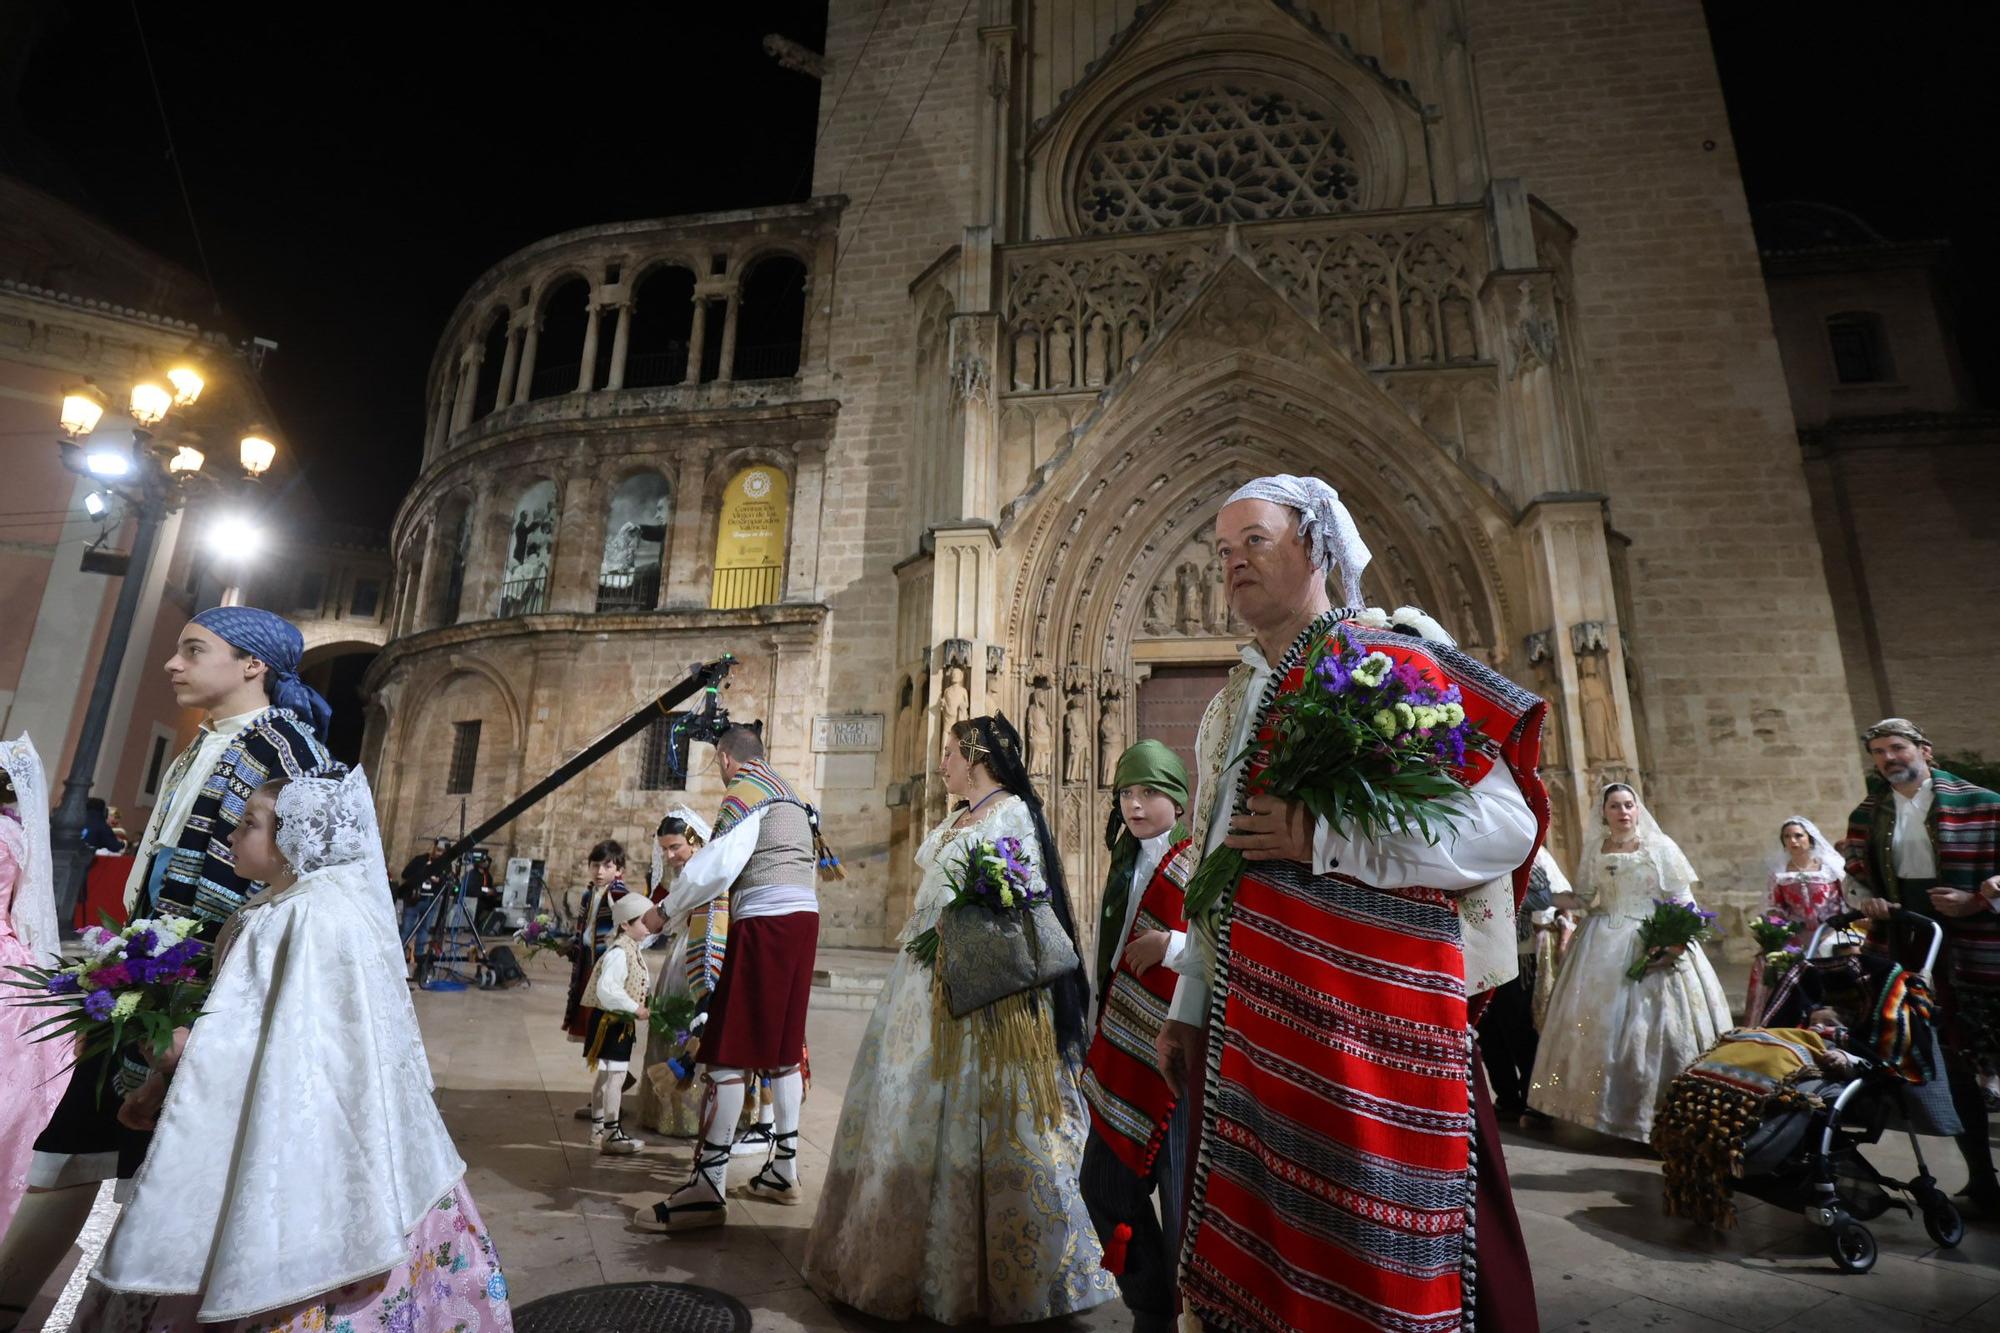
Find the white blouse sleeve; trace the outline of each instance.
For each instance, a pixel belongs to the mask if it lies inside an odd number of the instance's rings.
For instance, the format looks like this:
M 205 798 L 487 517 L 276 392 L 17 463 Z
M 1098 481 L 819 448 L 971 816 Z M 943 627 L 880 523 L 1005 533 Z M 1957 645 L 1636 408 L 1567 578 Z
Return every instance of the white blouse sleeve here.
M 625 951 L 621 948 L 607 950 L 598 975 L 598 983 L 593 1007 L 608 1012 L 629 1015 L 636 1014 L 638 1007 L 626 991 L 627 959 Z

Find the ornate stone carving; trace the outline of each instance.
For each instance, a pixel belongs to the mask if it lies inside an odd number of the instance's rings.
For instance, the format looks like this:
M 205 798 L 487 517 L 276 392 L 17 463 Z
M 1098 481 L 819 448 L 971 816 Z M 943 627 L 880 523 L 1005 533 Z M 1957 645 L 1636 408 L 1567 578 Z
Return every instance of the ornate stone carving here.
M 1172 595 L 1166 582 L 1162 580 L 1151 587 L 1147 594 L 1143 619 L 1143 627 L 1148 634 L 1159 636 L 1171 633 L 1174 627 Z
M 1538 666 L 1550 660 L 1554 652 L 1553 630 L 1541 630 L 1526 635 L 1523 641 L 1525 658 L 1531 666 Z
M 1124 749 L 1122 718 L 1122 684 L 1116 676 L 1106 672 L 1101 683 L 1098 743 L 1099 785 L 1108 788 L 1115 786 L 1116 767 Z
M 971 714 L 970 693 L 967 684 L 967 671 L 963 666 L 946 667 L 938 701 L 941 756 L 949 751 L 952 745 L 951 731 L 954 726 L 969 719 Z
M 1019 392 L 1038 388 L 1039 354 L 1039 333 L 1032 325 L 1017 326 L 1012 342 L 1013 356 L 1011 386 Z
M 1591 652 L 1577 655 L 1578 683 L 1587 762 L 1593 767 L 1622 762 L 1623 756 L 1616 719 L 1615 701 L 1604 669 L 1605 653 Z
M 1063 722 L 1064 780 L 1068 783 L 1086 783 L 1090 781 L 1091 761 L 1087 697 L 1087 688 L 1071 687 L 1068 692 Z
M 1470 301 L 1454 291 L 1443 300 L 1441 308 L 1446 358 L 1453 362 L 1477 360 L 1479 354 Z
M 1203 571 L 1203 582 L 1205 597 L 1205 627 L 1210 634 L 1226 634 L 1231 626 L 1224 579 L 1225 570 L 1221 558 L 1211 552 Z
M 986 649 L 987 690 L 990 709 L 991 703 L 997 693 L 1006 653 L 1005 645 L 989 644 Z
M 1100 315 L 1093 314 L 1085 324 L 1083 382 L 1088 387 L 1100 387 L 1107 381 L 1109 360 L 1109 334 L 1106 320 Z
M 1419 290 L 1411 290 L 1406 296 L 1404 304 L 1406 360 L 1411 363 L 1431 362 L 1434 358 L 1434 342 L 1431 324 L 1431 314 L 1426 296 Z
M 1573 651 L 1579 655 L 1608 652 L 1607 626 L 1600 619 L 1575 623 L 1569 627 Z
M 1068 323 L 1058 322 L 1050 328 L 1048 336 L 1048 354 L 1044 387 L 1055 389 L 1069 388 L 1074 382 L 1073 338 Z
M 1157 93 L 1105 129 L 1088 151 L 1075 188 L 1074 205 L 1086 233 L 1133 232 L 1348 211 L 1362 206 L 1360 169 L 1334 106 L 1317 96 L 1272 80 L 1210 78 Z
M 1052 710 L 1052 689 L 1046 675 L 1039 675 L 1031 688 L 1026 713 L 1026 736 L 1027 760 L 1030 774 L 1039 778 L 1047 776 L 1051 772 L 1054 741 Z
M 1380 295 L 1369 296 L 1362 314 L 1364 359 L 1369 366 L 1377 367 L 1393 364 L 1396 359 L 1388 307 Z

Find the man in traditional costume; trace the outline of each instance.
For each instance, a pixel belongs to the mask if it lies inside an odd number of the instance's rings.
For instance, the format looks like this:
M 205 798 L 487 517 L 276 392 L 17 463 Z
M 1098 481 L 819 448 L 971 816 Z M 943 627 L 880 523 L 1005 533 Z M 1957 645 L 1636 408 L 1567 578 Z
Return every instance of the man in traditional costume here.
M 304 642 L 297 628 L 271 612 L 234 605 L 201 612 L 182 630 L 175 655 L 164 665 L 177 703 L 205 713 L 196 738 L 168 767 L 146 830 L 134 847 L 134 866 L 124 895 L 128 916 L 157 912 L 196 919 L 200 938 L 213 942 L 223 924 L 258 886 L 237 875 L 229 842 L 250 795 L 268 781 L 316 772 L 331 760 L 323 744 L 331 708 L 297 675 Z M 129 1181 L 147 1152 L 151 1135 L 120 1124 L 118 1094 L 97 1095 L 105 1055 L 82 1063 L 36 1144 L 25 1199 L 0 1251 L 0 1304 L 26 1304 L 61 1260 L 87 1218 L 101 1180 Z M 164 1080 L 129 1060 L 115 1076 L 151 1118 L 164 1094 Z
M 1173 750 L 1157 740 L 1142 740 L 1122 753 L 1115 767 L 1115 805 L 1107 839 L 1111 853 L 1097 938 L 1098 1025 L 1086 1058 L 1083 1089 L 1090 1112 L 1090 1129 L 1080 1170 L 1080 1191 L 1138 1333 L 1169 1333 L 1175 1317 L 1174 1276 L 1187 1126 L 1180 1100 L 1156 1067 L 1154 1047 L 1178 978 L 1170 967 L 1185 945 L 1184 889 L 1197 861 L 1184 817 L 1191 803 L 1186 768 Z
M 1992 1160 L 1987 1106 L 1977 1081 L 1981 1072 L 2000 1068 L 2000 922 L 1995 900 L 2000 898 L 2000 796 L 1933 765 L 1931 743 L 1913 721 L 1888 717 L 1862 733 L 1870 759 L 1884 781 L 1851 813 L 1846 843 L 1847 872 L 1865 894 L 1855 905 L 1880 922 L 1897 906 L 1941 923 L 1946 938 L 1932 977 L 1933 992 L 1943 1019 L 1941 1034 L 1952 1100 L 1964 1128 L 1956 1140 L 1968 1170 L 1968 1182 L 1961 1195 L 1984 1213 L 2000 1212 L 2000 1183 Z M 1890 930 L 1890 946 L 1906 966 L 1921 966 L 1930 932 Z
M 726 1179 L 734 1132 L 752 1079 L 769 1078 L 773 1097 L 773 1143 L 765 1165 L 743 1189 L 743 1196 L 792 1205 L 802 1200 L 795 1157 L 804 1088 L 802 1068 L 806 1020 L 819 925 L 816 872 L 836 864 L 819 839 L 817 811 L 768 765 L 759 732 L 741 725 L 728 728 L 714 743 L 720 773 L 728 788 L 709 843 L 687 859 L 666 902 L 646 917 L 647 927 L 659 934 L 727 891 L 730 911 L 723 966 L 710 1002 L 700 1048 L 705 1094 L 700 1136 L 690 1181 L 667 1199 L 638 1211 L 635 1221 L 645 1229 L 668 1232 L 723 1225 L 727 1221 Z
M 1199 727 L 1195 844 L 1207 853 L 1226 843 L 1250 863 L 1215 911 L 1192 923 L 1159 1053 L 1163 1073 L 1195 1098 L 1199 1145 L 1189 1187 L 1180 1286 L 1185 1310 L 1210 1330 L 1399 1329 L 1447 1333 L 1481 1323 L 1510 1332 L 1537 1327 L 1532 1290 L 1490 1103 L 1474 1065 L 1468 997 L 1513 972 L 1512 917 L 1548 823 L 1548 803 L 1536 770 L 1545 704 L 1451 646 L 1429 617 L 1398 615 L 1423 627 L 1421 639 L 1390 628 L 1390 616 L 1329 607 L 1326 576 L 1337 563 L 1348 605 L 1357 609 L 1368 552 L 1333 489 L 1316 479 L 1276 475 L 1243 486 L 1219 514 L 1216 533 L 1232 610 L 1255 635 Z M 1434 845 L 1418 835 L 1353 840 L 1294 803 L 1248 793 L 1261 765 L 1237 760 L 1265 732 L 1274 695 L 1301 680 L 1308 653 L 1334 633 L 1461 688 L 1466 714 L 1490 742 L 1457 772 L 1470 792 Z

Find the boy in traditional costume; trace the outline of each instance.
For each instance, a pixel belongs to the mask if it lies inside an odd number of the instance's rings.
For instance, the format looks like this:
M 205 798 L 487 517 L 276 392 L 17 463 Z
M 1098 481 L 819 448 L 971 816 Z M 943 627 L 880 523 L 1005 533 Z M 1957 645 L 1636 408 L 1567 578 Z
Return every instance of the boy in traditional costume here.
M 1499 1154 L 1497 1127 L 1473 1062 L 1468 991 L 1490 988 L 1515 972 L 1512 919 L 1549 814 L 1537 768 L 1544 703 L 1455 649 L 1425 616 L 1422 639 L 1394 631 L 1386 614 L 1331 610 L 1325 580 L 1337 563 L 1349 607 L 1357 607 L 1368 551 L 1333 489 L 1317 479 L 1276 475 L 1243 486 L 1220 511 L 1216 532 L 1231 606 L 1256 637 L 1200 724 L 1194 840 L 1207 854 L 1226 842 L 1250 863 L 1215 911 L 1191 923 L 1180 983 L 1159 1043 L 1162 1072 L 1197 1098 L 1198 1154 L 1190 1182 L 1180 1284 L 1185 1309 L 1208 1329 L 1269 1331 L 1410 1328 L 1447 1333 L 1478 1321 L 1487 1328 L 1533 1329 L 1536 1319 L 1525 1254 Z M 1434 845 L 1418 834 L 1357 840 L 1275 796 L 1249 794 L 1262 767 L 1251 742 L 1269 738 L 1267 713 L 1278 691 L 1301 682 L 1308 654 L 1339 629 L 1352 643 L 1461 688 L 1465 712 L 1492 744 L 1456 770 L 1468 793 Z M 1476 1193 L 1479 1246 L 1476 1283 L 1472 1240 Z
M 769 1078 L 773 1097 L 772 1146 L 764 1166 L 744 1188 L 745 1196 L 791 1205 L 802 1201 L 795 1158 L 804 1085 L 805 1028 L 819 924 L 816 871 L 837 875 L 837 863 L 819 838 L 817 811 L 768 765 L 758 731 L 739 725 L 728 728 L 715 742 L 718 768 L 728 788 L 709 843 L 686 862 L 666 903 L 647 915 L 648 928 L 658 933 L 727 892 L 730 912 L 724 964 L 709 1006 L 700 1052 L 706 1089 L 701 1134 L 690 1181 L 669 1198 L 637 1212 L 636 1223 L 649 1230 L 674 1231 L 723 1225 L 727 1220 L 726 1179 L 736 1125 L 752 1078 Z
M 2000 1213 L 2000 1183 L 1992 1160 L 1987 1106 L 1977 1080 L 2000 1063 L 2000 901 L 2000 795 L 1932 765 L 1932 745 L 1913 721 L 1888 717 L 1862 734 L 1871 762 L 1884 781 L 1851 813 L 1846 843 L 1847 872 L 1866 894 L 1855 905 L 1879 922 L 1896 906 L 1940 922 L 1946 939 L 1931 981 L 1943 1022 L 1942 1033 L 1950 1092 L 1964 1129 L 1956 1139 L 1970 1177 L 1961 1195 L 1986 1214 Z M 1890 929 L 1890 947 L 1905 966 L 1920 966 L 1930 933 Z
M 1196 862 L 1184 816 L 1189 805 L 1188 776 L 1177 754 L 1158 740 L 1143 740 L 1124 752 L 1115 769 L 1116 798 L 1107 839 L 1111 857 L 1099 926 L 1097 956 L 1098 1020 L 1082 1080 L 1090 1112 L 1090 1129 L 1080 1172 L 1080 1191 L 1138 1333 L 1168 1333 L 1173 1324 L 1175 1263 L 1187 1120 L 1177 1109 L 1180 1100 L 1156 1067 L 1154 1048 L 1178 979 L 1171 967 L 1186 942 L 1182 895 Z M 1157 1188 L 1162 1200 L 1157 1214 L 1152 1199 Z
M 592 1138 L 606 1155 L 629 1155 L 640 1150 L 640 1142 L 623 1131 L 621 1108 L 624 1081 L 639 1026 L 648 1022 L 647 987 L 649 974 L 638 946 L 649 934 L 643 920 L 653 905 L 645 896 L 629 893 L 611 905 L 613 936 L 592 970 L 586 990 L 591 1005 L 591 1034 L 586 1046 L 585 1062 L 596 1075 L 593 1092 Z

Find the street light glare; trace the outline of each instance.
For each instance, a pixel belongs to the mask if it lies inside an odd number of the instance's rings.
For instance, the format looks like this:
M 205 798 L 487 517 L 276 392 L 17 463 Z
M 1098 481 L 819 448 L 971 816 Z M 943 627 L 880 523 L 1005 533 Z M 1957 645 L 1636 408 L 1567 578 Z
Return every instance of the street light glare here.
M 87 450 L 84 457 L 85 466 L 92 475 L 105 478 L 122 478 L 130 473 L 133 465 L 130 453 L 125 449 L 109 445 L 93 447 Z
M 179 447 L 176 453 L 168 464 L 168 471 L 173 474 L 194 473 L 201 469 L 205 461 L 205 455 L 201 450 L 184 445 Z
M 219 554 L 241 557 L 256 555 L 261 549 L 264 541 L 264 531 L 250 520 L 239 514 L 218 518 L 209 529 L 208 540 L 211 548 Z
M 102 492 L 92 492 L 85 497 L 84 506 L 87 514 L 92 518 L 101 517 L 106 511 L 109 505 L 105 496 Z

